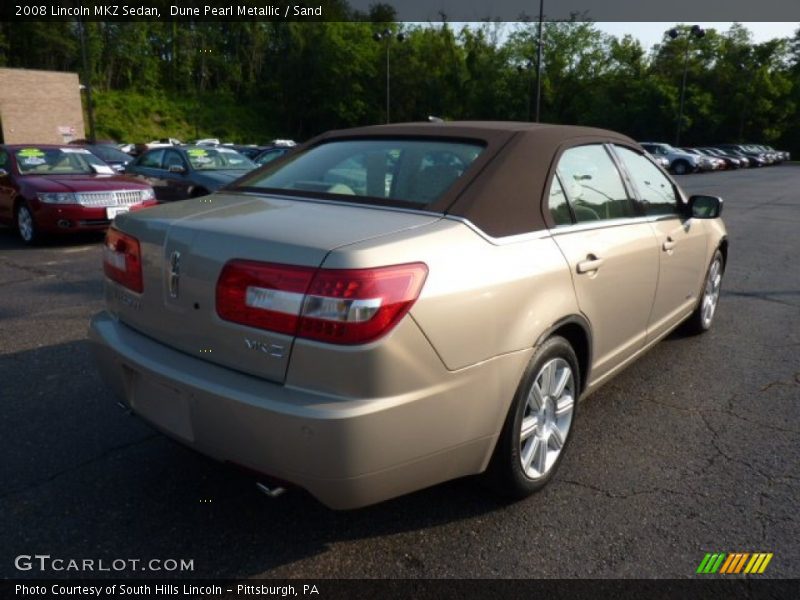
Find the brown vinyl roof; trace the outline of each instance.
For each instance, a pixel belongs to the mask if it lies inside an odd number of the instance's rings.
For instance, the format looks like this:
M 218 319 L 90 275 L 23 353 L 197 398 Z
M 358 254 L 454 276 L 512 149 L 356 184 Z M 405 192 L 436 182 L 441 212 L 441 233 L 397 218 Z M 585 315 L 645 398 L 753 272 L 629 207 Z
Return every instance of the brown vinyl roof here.
M 499 237 L 537 231 L 553 225 L 550 221 L 549 212 L 542 209 L 557 160 L 566 148 L 591 143 L 615 143 L 641 150 L 637 143 L 629 137 L 609 130 L 587 127 L 521 122 L 489 121 L 456 121 L 450 122 L 388 124 L 332 131 L 323 134 L 304 144 L 305 148 L 333 139 L 395 136 L 447 138 L 482 141 L 487 148 L 446 193 L 427 208 L 430 210 L 465 217 L 489 235 Z

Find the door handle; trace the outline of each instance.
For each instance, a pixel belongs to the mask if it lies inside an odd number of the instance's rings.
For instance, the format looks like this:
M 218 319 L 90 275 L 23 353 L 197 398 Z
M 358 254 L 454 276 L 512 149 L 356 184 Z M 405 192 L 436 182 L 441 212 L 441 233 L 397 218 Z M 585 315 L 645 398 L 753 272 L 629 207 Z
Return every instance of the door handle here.
M 662 249 L 667 252 L 671 251 L 675 248 L 676 244 L 676 243 L 671 237 L 667 237 L 665 241 L 663 242 Z
M 577 273 L 588 273 L 597 271 L 603 263 L 603 259 L 597 257 L 593 255 L 588 255 L 586 260 L 577 263 Z

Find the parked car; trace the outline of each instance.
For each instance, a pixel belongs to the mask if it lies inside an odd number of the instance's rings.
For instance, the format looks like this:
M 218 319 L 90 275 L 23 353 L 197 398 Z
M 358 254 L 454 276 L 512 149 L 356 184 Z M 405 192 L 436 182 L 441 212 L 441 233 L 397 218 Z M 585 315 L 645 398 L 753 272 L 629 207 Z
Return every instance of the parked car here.
M 304 488 L 332 508 L 355 508 L 459 477 L 483 472 L 505 494 L 522 498 L 550 481 L 569 445 L 578 403 L 683 322 L 695 333 L 707 330 L 714 320 L 728 247 L 719 197 L 700 195 L 689 197 L 628 136 L 597 129 L 524 123 L 449 122 L 378 126 L 327 133 L 309 142 L 293 159 L 254 171 L 206 203 L 200 199 L 121 216 L 108 234 L 104 258 L 108 306 L 91 321 L 90 337 L 96 362 L 109 385 L 135 412 L 172 438 L 211 456 Z
M 665 170 L 669 170 L 670 163 L 668 159 L 664 156 L 657 156 L 653 155 L 648 152 L 647 154 L 654 162 Z
M 271 146 L 262 149 L 253 159 L 254 162 L 259 165 L 264 165 L 287 154 L 292 148 L 288 146 Z
M 770 162 L 764 153 L 746 149 L 744 145 L 736 144 L 718 144 L 716 147 L 726 150 L 738 156 L 744 156 L 751 159 L 751 165 L 760 167 L 770 164 Z
M 126 174 L 134 176 L 153 186 L 158 201 L 171 201 L 202 196 L 212 193 L 256 167 L 255 163 L 233 150 L 225 147 L 192 146 L 151 149 L 139 157 L 126 168 Z
M 724 161 L 727 169 L 737 169 L 746 167 L 748 163 L 745 159 L 726 155 L 719 150 L 714 148 L 701 147 L 696 149 L 705 154 L 718 158 Z
M 669 160 L 670 165 L 669 169 L 674 173 L 679 175 L 696 172 L 702 168 L 699 158 L 695 154 L 688 153 L 664 143 L 644 142 L 640 142 L 641 146 L 651 154 L 658 156 L 663 156 Z
M 710 171 L 724 169 L 726 165 L 722 159 L 710 156 L 694 148 L 684 148 L 679 149 L 685 152 L 693 155 L 697 157 L 699 167 L 701 171 Z
M 729 157 L 737 158 L 747 167 L 754 167 L 763 166 L 763 161 L 760 161 L 754 157 L 748 156 L 741 152 L 730 148 L 723 148 L 716 145 L 713 150 Z
M 84 148 L 71 146 L 33 145 L 0 145 L 0 222 L 15 226 L 24 243 L 33 244 L 50 234 L 106 229 L 114 218 L 121 213 L 156 204 L 154 193 L 150 186 L 127 177 L 118 175 L 106 164 Z
M 224 146 L 234 150 L 239 153 L 251 160 L 255 162 L 255 157 L 257 156 L 267 148 L 267 146 L 252 145 L 230 144 L 225 144 Z
M 115 145 L 97 143 L 95 144 L 87 143 L 82 146 L 110 166 L 116 171 L 122 173 L 127 165 L 134 160 L 132 156 L 120 150 Z

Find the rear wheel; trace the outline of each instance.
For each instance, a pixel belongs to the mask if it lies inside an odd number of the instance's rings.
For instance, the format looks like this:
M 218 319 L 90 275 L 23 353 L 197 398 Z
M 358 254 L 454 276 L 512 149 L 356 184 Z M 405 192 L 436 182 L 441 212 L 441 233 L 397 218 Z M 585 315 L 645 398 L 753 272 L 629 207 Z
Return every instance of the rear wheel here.
M 552 477 L 561 461 L 569 440 L 580 388 L 580 375 L 577 358 L 570 344 L 563 337 L 552 337 L 539 347 L 532 358 L 523 376 L 507 418 L 487 474 L 490 483 L 501 493 L 516 498 L 522 498 L 542 488 Z
M 41 239 L 41 235 L 36 224 L 32 212 L 26 202 L 22 202 L 16 207 L 15 217 L 15 221 L 18 233 L 23 242 L 30 245 L 37 243 Z
M 708 269 L 701 297 L 698 306 L 686 322 L 686 328 L 689 333 L 698 334 L 703 333 L 711 328 L 719 300 L 721 285 L 724 269 L 724 260 L 721 253 L 718 249 L 714 255 Z

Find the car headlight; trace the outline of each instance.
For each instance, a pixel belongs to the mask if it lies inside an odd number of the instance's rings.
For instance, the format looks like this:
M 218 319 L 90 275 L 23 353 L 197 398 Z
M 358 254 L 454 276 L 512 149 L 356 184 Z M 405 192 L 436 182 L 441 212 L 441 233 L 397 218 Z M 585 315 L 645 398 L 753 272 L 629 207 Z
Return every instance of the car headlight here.
M 142 189 L 140 198 L 141 202 L 148 201 L 155 199 L 155 196 L 154 191 L 152 188 L 148 188 L 143 190 Z
M 37 196 L 41 202 L 51 204 L 77 204 L 78 202 L 75 194 L 70 192 L 60 192 L 58 193 L 38 193 Z

